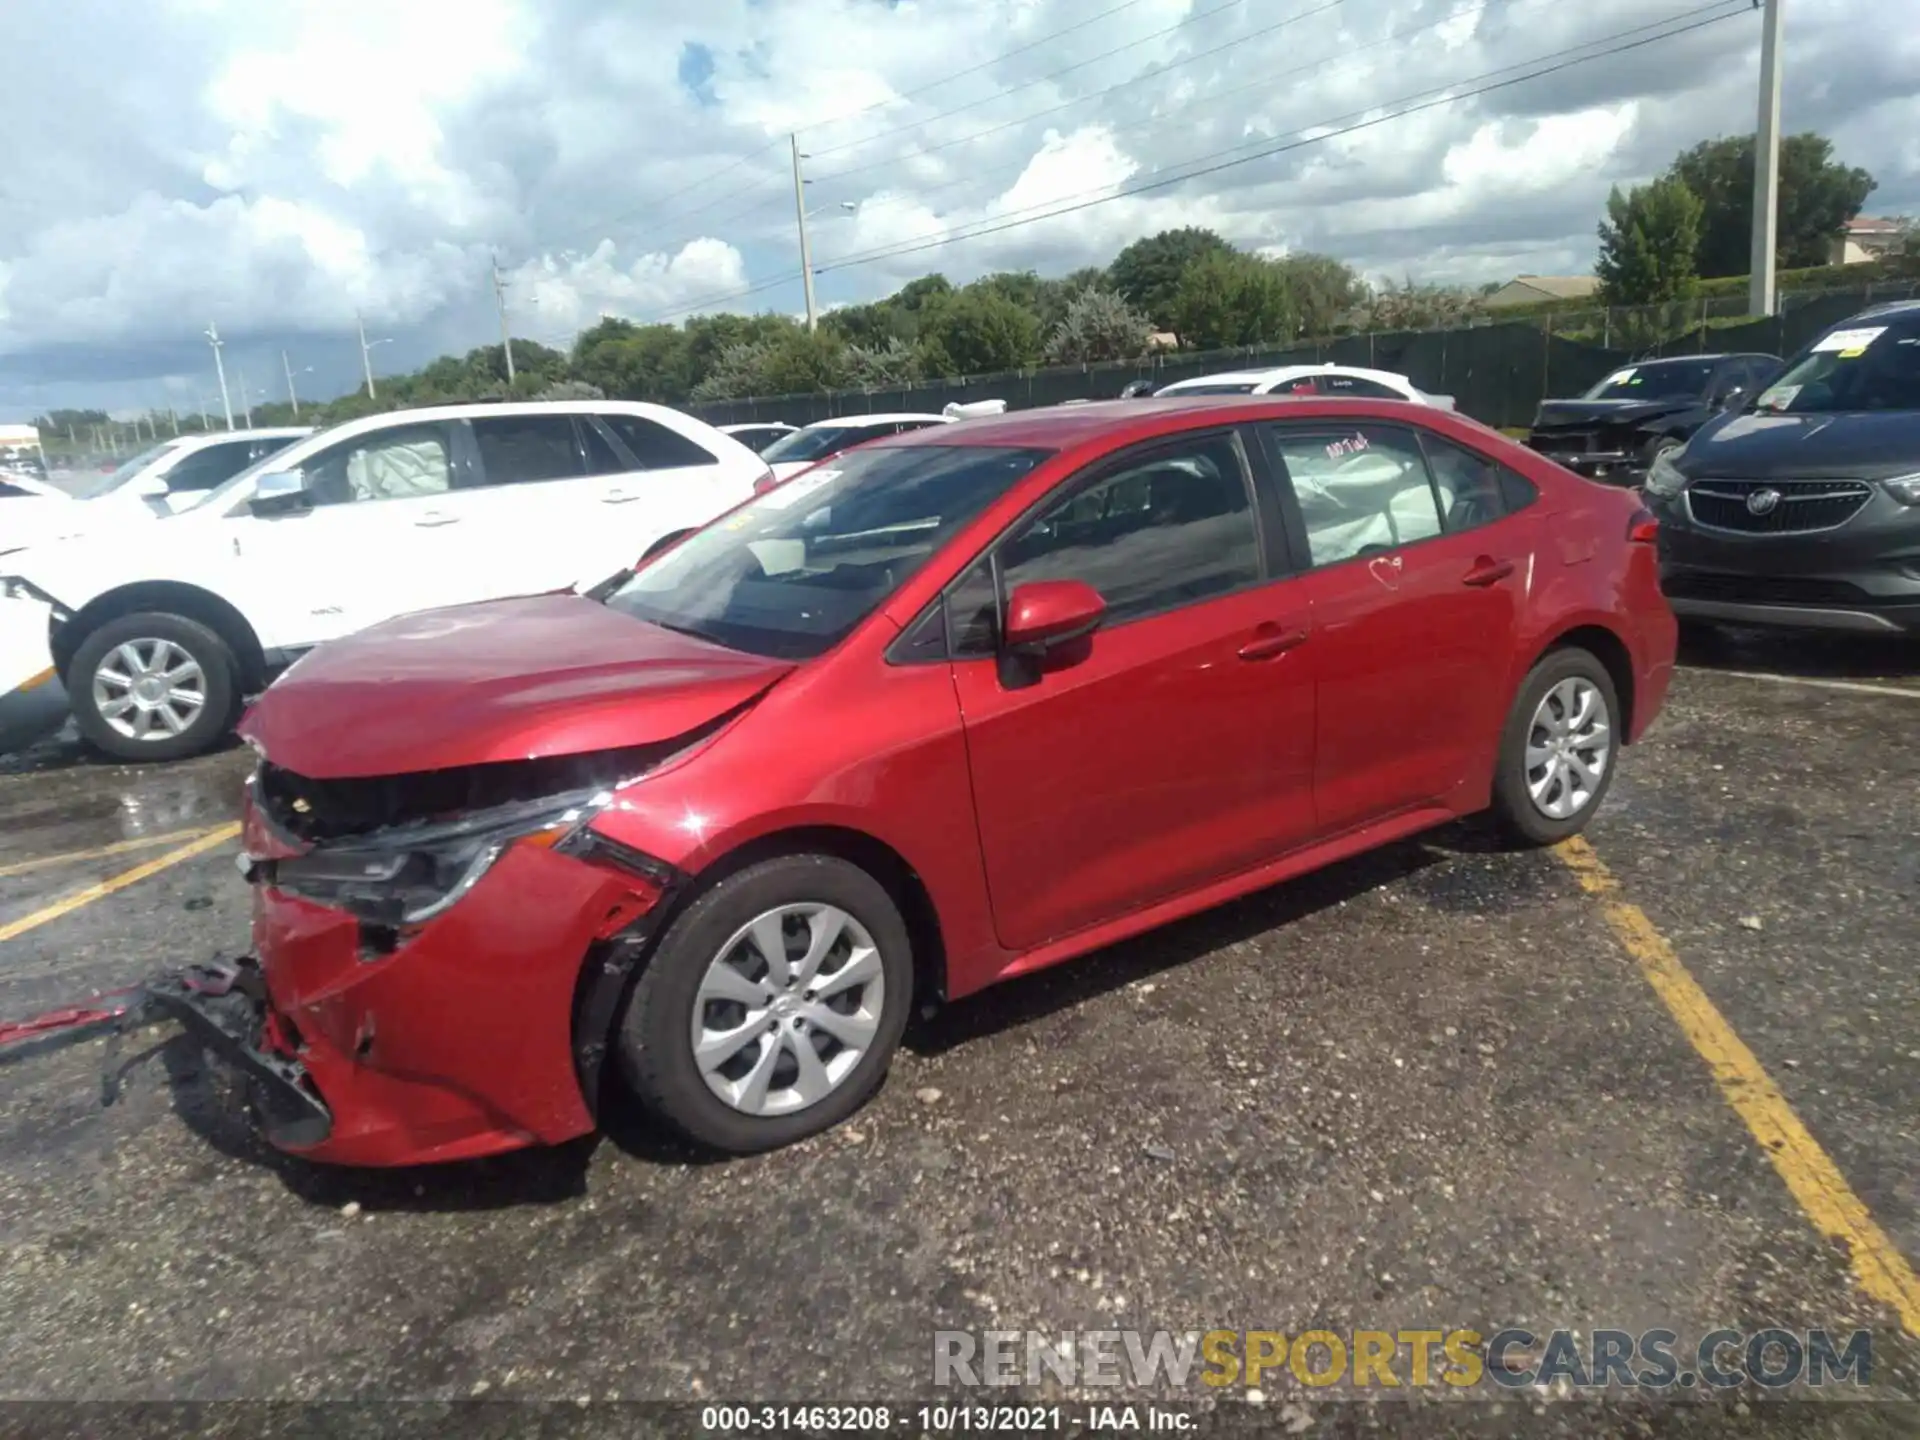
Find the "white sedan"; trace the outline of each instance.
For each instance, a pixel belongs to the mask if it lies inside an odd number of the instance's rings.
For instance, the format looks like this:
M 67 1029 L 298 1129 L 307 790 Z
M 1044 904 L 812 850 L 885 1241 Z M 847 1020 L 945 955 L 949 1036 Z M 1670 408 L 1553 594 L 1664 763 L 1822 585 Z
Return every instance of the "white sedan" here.
M 1404 374 L 1325 363 L 1223 373 L 1174 382 L 1153 392 L 1155 397 L 1179 396 L 1287 394 L 1397 399 L 1448 410 L 1455 409 L 1454 397 L 1421 392 Z

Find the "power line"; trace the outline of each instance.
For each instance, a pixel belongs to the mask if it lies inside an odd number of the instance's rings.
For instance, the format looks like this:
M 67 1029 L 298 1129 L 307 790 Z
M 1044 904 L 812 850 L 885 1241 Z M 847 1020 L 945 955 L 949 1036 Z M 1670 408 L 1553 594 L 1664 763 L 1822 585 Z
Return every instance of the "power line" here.
M 1173 108 L 1168 114 L 1180 114 L 1255 88 L 1270 88 L 1273 82 L 1319 68 L 1332 58 L 1345 59 L 1424 32 L 1484 10 L 1492 0 L 1481 1 L 1417 26 L 1408 27 L 1362 45 L 1347 47 L 1336 57 L 1325 57 L 1283 71 L 1266 74 L 1249 83 L 1213 92 L 1202 98 Z M 1000 124 L 900 156 L 810 178 L 808 184 L 816 187 L 962 145 L 1098 99 L 1140 84 L 1141 80 L 1129 80 Z M 1167 62 L 1148 79 L 1157 79 L 1170 71 L 1334 7 L 1342 0 L 1331 2 L 1213 48 Z M 784 203 L 784 196 L 774 195 L 732 211 L 708 223 L 716 230 Z M 916 199 L 938 194 L 985 178 L 978 173 L 916 191 Z M 1124 134 L 1165 124 L 1165 114 L 1137 124 L 1110 128 L 1111 134 Z M 709 210 L 728 199 L 772 185 L 772 176 L 752 186 L 721 196 L 700 210 Z M 1031 157 L 1013 169 L 986 172 L 987 176 L 1024 170 Z M 660 226 L 642 234 L 656 234 L 666 227 Z
M 977 100 L 911 123 L 848 142 L 814 149 L 809 153 L 815 158 L 866 144 L 908 130 L 915 130 L 990 103 L 1009 95 L 1058 78 L 1129 50 L 1240 6 L 1245 0 L 1227 0 L 1209 10 L 1190 15 L 1173 24 L 1099 54 Z M 1331 4 L 1321 8 L 1331 8 L 1343 0 L 1331 0 Z
M 1267 73 L 1248 83 L 1210 92 L 1200 98 L 1135 124 L 1107 127 L 1109 134 L 1123 134 L 1164 126 L 1168 116 L 1212 106 L 1222 100 L 1252 89 L 1270 89 L 1276 81 L 1322 68 L 1332 59 L 1342 60 L 1442 26 L 1485 10 L 1493 0 L 1479 0 L 1475 3 L 1419 25 L 1407 27 L 1362 45 L 1345 47 L 1335 56 L 1321 57 L 1283 71 Z M 910 155 L 817 176 L 812 183 L 821 185 L 976 141 L 1138 85 L 1140 81 L 1130 80 L 936 145 L 923 147 Z M 1170 61 L 1149 78 L 1157 79 L 1174 69 L 1241 42 L 1237 40 L 1224 46 Z M 916 199 L 983 178 L 978 175 L 967 175 L 939 186 L 916 191 Z
M 1085 19 L 1024 44 L 911 91 L 901 93 L 861 108 L 802 128 L 804 132 L 824 129 L 940 88 L 953 81 L 989 68 L 1141 4 L 1145 0 L 1122 0 L 1122 2 Z
M 1275 146 L 1263 140 L 1246 142 L 1176 163 L 1203 167 L 1178 174 L 1150 180 L 1109 193 L 1093 190 L 1035 205 L 989 222 L 976 222 L 976 227 L 947 238 L 929 237 L 838 257 L 819 268 L 820 273 L 990 234 L 1203 177 L 1463 99 L 1475 97 L 1663 40 L 1749 12 L 1744 7 L 1620 45 L 1610 43 L 1731 5 L 1745 7 L 1749 0 L 1709 0 L 1708 4 L 1656 22 L 1651 22 L 1459 81 L 1415 91 L 1384 104 L 1409 107 L 1320 134 L 1307 134 L 1383 108 L 1377 104 L 1291 131 L 1298 138 Z M 1495 82 L 1491 77 L 1556 60 L 1542 69 Z M 1421 100 L 1462 84 L 1475 85 L 1472 90 Z M 1225 159 L 1250 145 L 1265 146 L 1254 153 Z M 1575 53 L 1598 46 L 1608 47 L 1588 56 Z
M 824 129 L 920 95 L 986 69 L 1137 6 L 1145 0 L 1124 0 L 1097 14 L 912 90 L 803 128 L 804 132 Z M 590 233 L 597 234 L 637 215 L 656 210 L 678 198 L 704 188 L 738 170 L 777 145 L 777 137 L 747 153 L 719 171 L 587 227 L 575 227 L 564 238 Z M 766 188 L 781 177 L 765 176 L 749 185 L 723 194 L 667 222 L 675 224 L 710 210 L 732 198 Z M 883 138 L 894 131 L 884 129 L 868 139 Z M 641 234 L 657 233 L 663 226 L 652 226 Z M 562 242 L 548 242 L 549 249 Z
M 837 257 L 815 272 L 823 274 L 935 248 L 1015 228 L 1171 186 L 1380 125 L 1399 118 L 1496 91 L 1682 35 L 1750 12 L 1747 0 L 1714 0 L 1708 5 L 1484 73 L 1480 76 L 1419 91 L 1386 104 L 1407 107 L 1376 115 L 1377 105 L 1291 131 L 1298 138 L 1276 145 L 1267 145 L 1254 153 L 1225 159 L 1244 144 L 1177 162 L 1183 166 L 1201 166 L 1109 192 L 1087 192 L 1023 209 L 1010 215 L 936 235 Z M 664 321 L 791 283 L 793 276 L 788 273 L 729 292 L 702 297 L 650 318 Z M 1464 84 L 1475 87 L 1420 102 L 1420 97 Z M 1331 129 L 1325 128 L 1353 115 L 1368 117 Z M 1488 80 L 1513 70 L 1528 71 L 1502 80 Z M 1626 40 L 1651 29 L 1659 33 Z

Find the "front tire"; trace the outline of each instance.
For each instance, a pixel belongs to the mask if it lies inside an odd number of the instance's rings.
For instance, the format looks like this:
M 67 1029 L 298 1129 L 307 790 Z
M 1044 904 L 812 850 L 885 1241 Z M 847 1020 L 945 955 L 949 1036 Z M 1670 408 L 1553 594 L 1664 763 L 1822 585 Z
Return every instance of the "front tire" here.
M 123 616 L 103 624 L 81 642 L 68 667 L 65 683 L 76 727 L 88 742 L 118 759 L 137 761 L 170 761 L 212 750 L 235 722 L 240 697 L 236 662 L 229 646 L 211 629 L 185 617 L 155 611 Z
M 912 1006 L 913 962 L 906 924 L 888 891 L 866 871 L 835 857 L 809 854 L 769 859 L 725 878 L 694 900 L 670 926 L 632 991 L 617 1037 L 623 1074 L 647 1110 L 674 1130 L 720 1152 L 744 1154 L 778 1148 L 833 1127 L 859 1108 L 879 1086 L 901 1038 Z
M 1549 846 L 1580 832 L 1594 815 L 1610 786 L 1624 734 L 1615 688 L 1607 668 L 1589 651 L 1571 646 L 1549 652 L 1535 666 L 1520 687 L 1502 734 L 1493 791 L 1493 815 L 1510 838 L 1526 846 Z

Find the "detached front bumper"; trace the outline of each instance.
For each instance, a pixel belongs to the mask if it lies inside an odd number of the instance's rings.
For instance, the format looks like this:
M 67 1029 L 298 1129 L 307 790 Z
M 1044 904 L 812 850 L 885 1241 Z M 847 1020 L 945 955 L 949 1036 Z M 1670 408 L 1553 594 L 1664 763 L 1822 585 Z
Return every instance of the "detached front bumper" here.
M 317 1092 L 306 1068 L 295 1056 L 267 1001 L 264 980 L 257 962 L 246 958 L 225 975 L 197 969 L 166 976 L 141 988 L 141 1009 L 173 1019 L 210 1052 L 246 1075 L 257 1119 L 266 1138 L 280 1149 L 301 1150 L 325 1145 L 334 1126 L 331 1112 Z

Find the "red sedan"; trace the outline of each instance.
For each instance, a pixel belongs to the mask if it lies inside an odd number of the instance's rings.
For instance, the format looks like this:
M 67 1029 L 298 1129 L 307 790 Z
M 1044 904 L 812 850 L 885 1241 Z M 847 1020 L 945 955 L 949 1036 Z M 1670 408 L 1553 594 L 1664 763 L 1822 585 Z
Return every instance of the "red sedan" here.
M 1471 420 L 1385 401 L 1204 399 L 1095 404 L 946 425 L 865 446 L 755 499 L 595 594 L 547 596 L 412 615 L 319 649 L 268 690 L 241 726 L 262 757 L 249 791 L 245 863 L 255 887 L 255 1018 L 245 1049 L 270 1138 L 317 1159 L 374 1166 L 470 1157 L 589 1132 L 605 1085 L 623 1081 L 660 1120 L 704 1144 L 739 1153 L 783 1145 L 836 1124 L 875 1092 L 915 1005 L 960 997 L 1420 830 L 1487 809 L 1521 843 L 1547 844 L 1580 830 L 1664 700 L 1677 630 L 1657 585 L 1653 523 L 1629 492 L 1585 482 Z

